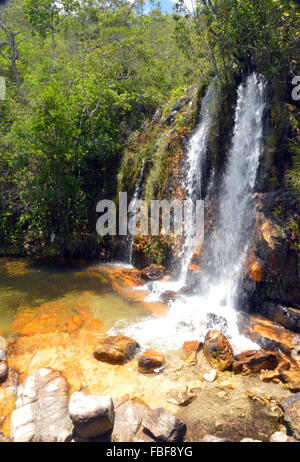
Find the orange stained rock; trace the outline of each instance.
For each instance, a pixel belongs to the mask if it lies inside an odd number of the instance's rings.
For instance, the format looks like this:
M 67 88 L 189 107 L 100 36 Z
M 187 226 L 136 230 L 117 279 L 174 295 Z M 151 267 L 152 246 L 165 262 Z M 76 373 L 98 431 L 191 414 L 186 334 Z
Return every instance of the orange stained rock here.
M 202 342 L 198 341 L 185 341 L 183 345 L 183 350 L 187 352 L 198 352 L 203 344 Z
M 202 246 L 198 246 L 195 250 L 193 254 L 192 260 L 192 264 L 193 263 L 197 265 L 199 262 L 201 254 L 202 248 Z
M 247 324 L 244 328 L 244 334 L 255 341 L 259 340 L 270 341 L 274 342 L 280 346 L 282 350 L 289 354 L 291 353 L 291 351 L 295 346 L 294 340 L 297 335 L 293 333 L 281 326 L 276 324 L 270 320 L 261 316 L 251 316 L 249 319 Z
M 201 272 L 201 268 L 200 266 L 193 263 L 191 263 L 188 268 L 188 270 L 195 273 L 199 273 Z
M 261 282 L 263 280 L 264 274 L 263 268 L 261 266 L 255 255 L 254 251 L 252 251 L 249 257 L 248 261 L 246 265 L 246 274 L 253 280 L 257 282 Z
M 149 293 L 145 290 L 141 290 L 141 286 L 146 282 L 142 279 L 140 270 L 134 269 L 126 269 L 119 267 L 104 266 L 100 266 L 100 270 L 106 272 L 110 276 L 113 289 L 122 296 L 127 299 L 140 304 L 148 311 L 157 315 L 165 315 L 169 309 L 168 306 L 160 302 L 151 302 L 145 301 Z

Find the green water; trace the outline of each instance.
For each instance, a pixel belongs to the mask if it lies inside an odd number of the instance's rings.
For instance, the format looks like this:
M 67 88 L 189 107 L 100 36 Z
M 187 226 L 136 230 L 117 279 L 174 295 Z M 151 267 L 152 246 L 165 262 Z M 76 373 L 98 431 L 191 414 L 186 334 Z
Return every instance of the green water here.
M 84 265 L 71 265 L 67 263 L 40 263 L 24 259 L 5 259 L 0 259 L 0 329 L 5 336 L 9 336 L 10 327 L 16 315 L 28 307 L 37 308 L 44 303 L 53 302 L 58 302 L 69 308 L 74 308 L 79 301 L 84 300 L 91 314 L 102 321 L 106 329 L 111 328 L 120 319 L 132 320 L 141 318 L 145 313 L 144 308 L 138 304 L 130 302 L 113 291 L 110 279 L 106 273 L 100 271 L 92 266 Z

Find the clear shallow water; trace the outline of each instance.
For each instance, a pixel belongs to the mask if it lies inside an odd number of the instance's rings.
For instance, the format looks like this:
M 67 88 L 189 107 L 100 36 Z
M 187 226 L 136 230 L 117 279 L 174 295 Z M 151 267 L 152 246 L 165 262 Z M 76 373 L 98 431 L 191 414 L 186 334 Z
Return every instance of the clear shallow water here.
M 109 278 L 106 274 L 89 266 L 81 265 L 59 264 L 59 261 L 55 264 L 43 263 L 39 264 L 23 259 L 6 259 L 0 259 L 0 330 L 7 337 L 10 333 L 10 327 L 16 316 L 29 308 L 36 309 L 45 304 L 55 302 L 75 311 L 76 304 L 81 301 L 86 305 L 91 314 L 102 321 L 106 329 L 110 329 L 119 319 L 126 319 L 130 321 L 141 319 L 145 314 L 145 309 L 137 303 L 129 302 L 114 291 Z

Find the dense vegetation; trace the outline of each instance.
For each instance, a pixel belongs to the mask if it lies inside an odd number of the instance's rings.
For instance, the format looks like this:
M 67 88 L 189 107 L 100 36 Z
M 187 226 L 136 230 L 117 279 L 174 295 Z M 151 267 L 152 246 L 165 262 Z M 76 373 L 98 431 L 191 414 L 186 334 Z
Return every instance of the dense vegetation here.
M 190 11 L 183 1 L 179 1 L 173 14 L 163 14 L 159 5 L 145 6 L 143 0 L 130 1 L 122 0 L 62 0 L 58 2 L 50 0 L 11 0 L 0 8 L 0 75 L 6 79 L 7 97 L 0 104 L 0 253 L 20 253 L 20 249 L 43 250 L 54 255 L 62 254 L 89 235 L 96 239 L 95 227 L 96 219 L 95 210 L 97 201 L 102 198 L 112 198 L 116 195 L 118 173 L 126 144 L 131 134 L 152 117 L 158 107 L 165 106 L 165 110 L 192 86 L 199 86 L 202 79 L 215 72 L 224 86 L 231 78 L 231 69 L 239 70 L 255 66 L 282 89 L 281 100 L 289 102 L 297 111 L 291 118 L 294 131 L 299 134 L 299 114 L 296 102 L 291 100 L 291 80 L 297 73 L 300 34 L 298 2 L 290 0 L 200 0 L 195 11 Z M 294 154 L 294 163 L 288 175 L 292 187 L 299 190 L 299 148 L 295 139 L 291 139 L 291 150 Z

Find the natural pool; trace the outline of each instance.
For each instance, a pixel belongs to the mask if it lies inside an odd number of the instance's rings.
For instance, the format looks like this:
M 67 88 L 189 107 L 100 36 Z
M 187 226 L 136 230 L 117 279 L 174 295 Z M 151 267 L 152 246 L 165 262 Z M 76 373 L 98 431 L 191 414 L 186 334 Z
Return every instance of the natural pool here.
M 35 311 L 38 315 L 40 311 L 45 310 L 49 304 L 56 303 L 63 311 L 65 306 L 68 313 L 76 312 L 76 305 L 80 302 L 85 304 L 91 314 L 103 322 L 105 331 L 109 329 L 122 318 L 133 320 L 141 318 L 145 313 L 145 309 L 138 303 L 127 300 L 116 292 L 113 288 L 111 279 L 107 273 L 103 272 L 96 266 L 90 266 L 83 264 L 73 264 L 64 261 L 52 263 L 22 259 L 15 259 L 1 258 L 0 263 L 0 330 L 5 337 L 9 337 L 11 333 L 11 326 L 17 315 L 20 320 L 22 312 Z

